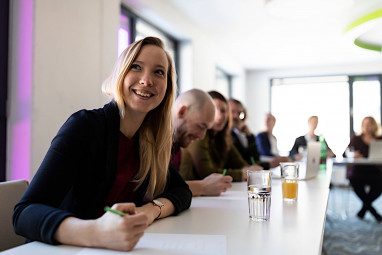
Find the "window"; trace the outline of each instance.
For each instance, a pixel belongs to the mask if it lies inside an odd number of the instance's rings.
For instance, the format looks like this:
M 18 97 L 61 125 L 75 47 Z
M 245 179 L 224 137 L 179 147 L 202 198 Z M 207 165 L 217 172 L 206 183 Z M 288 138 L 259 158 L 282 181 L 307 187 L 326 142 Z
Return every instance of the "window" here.
M 313 77 L 303 78 L 288 78 L 272 79 L 271 84 L 271 110 L 277 121 L 274 129 L 274 133 L 278 140 L 278 146 L 280 151 L 283 155 L 287 155 L 297 137 L 306 134 L 308 130 L 307 119 L 311 116 L 316 114 L 319 118 L 319 122 L 316 131 L 317 135 L 323 134 L 329 145 L 336 155 L 342 155 L 349 142 L 351 134 L 360 133 L 361 122 L 364 117 L 369 116 L 373 116 L 379 124 L 381 121 L 381 79 L 379 75 L 361 77 L 347 76 Z
M 377 123 L 381 123 L 381 84 L 377 76 L 365 78 L 366 77 L 356 77 L 352 85 L 353 95 L 353 132 L 358 135 L 361 131 L 361 125 L 363 118 L 367 116 L 371 116 L 376 119 Z
M 219 92 L 227 98 L 230 98 L 232 93 L 231 94 L 232 79 L 232 75 L 230 75 L 221 69 L 217 67 L 216 68 L 216 73 L 215 78 L 216 76 L 215 90 Z
M 278 140 L 278 145 L 280 152 L 287 156 L 293 145 L 296 137 L 307 134 L 308 128 L 307 121 L 310 116 L 317 115 L 319 119 L 318 126 L 316 130 L 317 135 L 323 134 L 331 149 L 337 154 L 344 150 L 348 142 L 349 136 L 349 102 L 349 88 L 346 75 L 341 77 L 323 77 L 315 79 L 275 79 L 271 88 L 271 105 L 272 113 L 276 118 L 276 124 L 274 129 L 274 133 Z

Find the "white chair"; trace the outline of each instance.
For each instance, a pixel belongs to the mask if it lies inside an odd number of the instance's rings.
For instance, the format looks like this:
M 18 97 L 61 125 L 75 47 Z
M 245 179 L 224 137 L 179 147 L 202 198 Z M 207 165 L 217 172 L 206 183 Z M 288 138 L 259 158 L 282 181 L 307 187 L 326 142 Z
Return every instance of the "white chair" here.
M 0 251 L 15 247 L 25 243 L 25 238 L 21 236 L 15 234 L 13 229 L 12 218 L 14 207 L 19 200 L 25 191 L 29 183 L 25 180 L 18 180 L 16 181 L 12 181 L 0 182 Z

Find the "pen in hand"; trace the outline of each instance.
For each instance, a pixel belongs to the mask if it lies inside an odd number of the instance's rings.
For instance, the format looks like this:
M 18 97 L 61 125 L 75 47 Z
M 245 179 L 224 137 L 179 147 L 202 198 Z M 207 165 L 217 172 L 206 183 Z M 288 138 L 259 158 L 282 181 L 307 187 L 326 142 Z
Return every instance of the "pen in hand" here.
M 252 165 L 255 165 L 256 163 L 253 156 L 250 157 L 250 158 Z
M 127 213 L 124 213 L 117 210 L 112 209 L 108 206 L 107 206 L 103 209 L 107 212 L 110 212 L 120 216 L 122 217 L 128 215 Z
M 222 174 L 224 177 L 227 171 L 227 169 L 224 169 Z

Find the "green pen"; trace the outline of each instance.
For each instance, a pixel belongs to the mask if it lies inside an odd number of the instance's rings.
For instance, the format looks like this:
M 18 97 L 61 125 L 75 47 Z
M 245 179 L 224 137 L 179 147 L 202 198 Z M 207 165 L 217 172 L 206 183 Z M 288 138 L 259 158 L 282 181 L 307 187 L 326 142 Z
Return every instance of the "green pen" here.
M 125 213 L 109 208 L 111 207 L 106 206 L 104 209 L 106 212 L 110 212 L 120 216 L 125 216 L 129 214 Z
M 222 174 L 224 177 L 227 171 L 227 169 L 224 169 Z
M 250 159 L 252 163 L 252 165 L 255 165 L 256 164 L 253 156 L 251 156 Z

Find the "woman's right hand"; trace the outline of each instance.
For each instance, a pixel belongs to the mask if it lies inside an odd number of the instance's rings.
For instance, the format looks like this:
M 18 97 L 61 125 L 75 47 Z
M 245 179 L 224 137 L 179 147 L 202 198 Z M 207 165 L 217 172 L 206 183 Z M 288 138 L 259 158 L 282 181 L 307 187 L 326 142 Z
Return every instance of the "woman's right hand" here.
M 148 219 L 146 214 L 142 213 L 137 213 L 136 210 L 135 204 L 131 203 L 122 203 L 113 205 L 112 209 L 120 211 L 129 215 L 121 216 L 114 214 L 110 212 L 106 212 L 103 216 L 96 220 L 96 230 L 98 233 L 98 242 L 102 248 L 103 247 L 116 250 L 129 251 L 133 249 L 139 240 L 143 235 L 145 230 L 148 226 L 147 223 Z
M 90 247 L 95 247 L 111 249 L 115 250 L 128 251 L 132 250 L 143 235 L 145 230 L 148 226 L 147 222 L 148 218 L 146 214 L 142 213 L 136 213 L 136 206 L 132 203 L 123 203 L 113 205 L 112 209 L 120 211 L 130 215 L 120 216 L 110 212 L 107 212 L 99 218 L 94 220 L 85 220 L 72 217 L 65 218 L 61 223 L 57 229 L 54 236 L 55 240 L 63 244 Z

